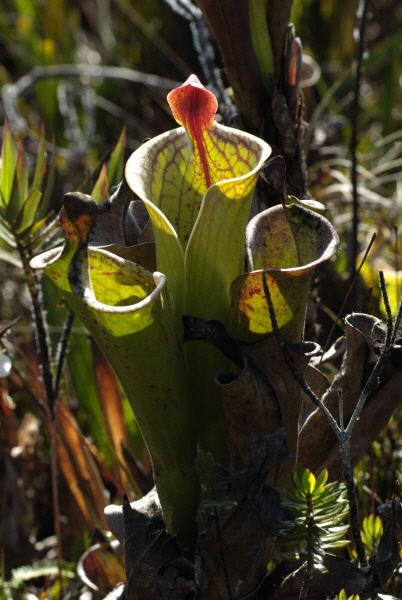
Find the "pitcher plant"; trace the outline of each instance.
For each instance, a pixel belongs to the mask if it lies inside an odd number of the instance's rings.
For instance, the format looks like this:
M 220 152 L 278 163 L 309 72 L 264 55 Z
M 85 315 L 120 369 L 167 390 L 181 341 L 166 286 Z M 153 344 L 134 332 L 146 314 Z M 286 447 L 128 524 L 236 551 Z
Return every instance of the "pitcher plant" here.
M 90 236 L 102 207 L 89 197 L 67 194 L 59 218 L 64 240 L 63 247 L 50 250 L 34 258 L 31 266 L 43 270 L 54 282 L 63 298 L 88 329 L 112 366 L 132 406 L 152 458 L 155 482 L 167 530 L 190 544 L 194 539 L 199 487 L 195 461 L 198 452 L 211 452 L 216 462 L 227 464 L 229 460 L 221 386 L 215 377 L 229 367 L 240 377 L 242 365 L 233 366 L 217 348 L 199 341 L 183 344 L 182 315 L 190 315 L 206 321 L 218 321 L 235 340 L 257 345 L 273 334 L 262 280 L 264 276 L 270 288 L 278 325 L 284 336 L 292 342 L 302 342 L 309 285 L 314 269 L 336 251 L 337 235 L 326 218 L 298 205 L 285 203 L 258 214 L 249 222 L 253 196 L 259 175 L 272 151 L 266 142 L 243 131 L 220 124 L 214 119 L 218 108 L 215 96 L 193 74 L 183 85 L 170 92 L 167 99 L 178 127 L 149 140 L 132 154 L 126 165 L 125 178 L 131 189 L 147 210 L 152 231 L 155 272 L 109 250 L 91 244 Z

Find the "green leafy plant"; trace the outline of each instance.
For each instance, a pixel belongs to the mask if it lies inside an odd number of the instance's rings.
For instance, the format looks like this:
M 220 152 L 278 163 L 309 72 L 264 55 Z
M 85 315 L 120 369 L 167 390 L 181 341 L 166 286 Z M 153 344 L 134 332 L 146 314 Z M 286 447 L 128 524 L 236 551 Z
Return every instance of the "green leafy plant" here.
M 291 486 L 287 496 L 282 502 L 282 506 L 291 512 L 292 518 L 282 523 L 280 534 L 288 541 L 295 545 L 295 552 L 302 560 L 306 560 L 308 570 L 326 571 L 323 561 L 326 552 L 331 550 L 345 547 L 350 542 L 344 537 L 350 527 L 347 523 L 348 508 L 345 485 L 338 482 L 327 483 L 328 471 L 324 469 L 316 478 L 312 472 L 300 465 L 296 465 L 291 477 Z
M 60 595 L 59 582 L 59 569 L 56 561 L 46 560 L 41 560 L 28 565 L 21 566 L 12 570 L 10 578 L 0 584 L 0 592 L 2 600 L 10 600 L 16 597 L 17 590 L 34 583 L 38 580 L 46 578 L 46 598 L 56 598 Z M 69 580 L 72 580 L 75 576 L 73 565 L 69 564 L 65 564 L 62 572 L 62 576 L 64 585 L 68 584 Z
M 34 169 L 30 168 L 22 142 L 16 143 L 7 126 L 5 125 L 1 155 L 0 186 L 0 235 L 3 245 L 1 258 L 13 264 L 21 264 L 13 251 L 16 247 L 20 254 L 26 254 L 25 245 L 34 239 L 38 242 L 43 229 L 49 220 L 47 208 L 49 203 L 49 189 L 44 191 L 44 181 L 46 169 L 45 140 L 42 136 L 37 148 L 37 157 Z
M 367 552 L 369 556 L 374 556 L 378 550 L 378 546 L 380 542 L 381 538 L 383 534 L 383 527 L 382 522 L 379 516 L 371 514 L 363 518 L 361 532 L 362 540 Z
M 333 600 L 360 600 L 360 596 L 357 594 L 348 595 L 345 590 L 346 589 L 342 589 L 334 598 Z

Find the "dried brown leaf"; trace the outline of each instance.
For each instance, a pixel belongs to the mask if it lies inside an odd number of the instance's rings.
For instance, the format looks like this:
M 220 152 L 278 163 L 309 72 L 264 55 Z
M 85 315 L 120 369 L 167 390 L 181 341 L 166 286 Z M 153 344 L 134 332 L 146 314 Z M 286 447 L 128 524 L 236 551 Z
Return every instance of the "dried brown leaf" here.
M 95 343 L 92 343 L 92 347 L 94 366 L 94 373 L 100 397 L 106 428 L 113 447 L 113 453 L 116 458 L 116 468 L 121 494 L 126 493 L 128 489 L 128 483 L 126 471 L 123 467 L 125 461 L 122 448 L 122 445 L 127 445 L 127 429 L 125 423 L 121 393 L 114 372 Z
M 248 0 L 237 0 L 235 11 L 232 0 L 196 0 L 203 12 L 221 51 L 225 66 L 227 76 L 233 89 L 236 101 L 243 116 L 254 130 L 258 129 L 261 121 L 264 95 L 262 81 L 252 43 L 249 25 L 249 13 Z
M 353 314 L 346 318 L 346 350 L 340 371 L 323 397 L 323 401 L 338 421 L 339 415 L 339 396 L 343 399 L 344 420 L 346 424 L 353 412 L 368 374 L 373 366 L 376 356 L 371 338 L 374 332 L 377 336 L 382 331 L 379 327 L 380 321 L 374 317 L 362 314 Z M 386 425 L 394 411 L 401 403 L 402 373 L 388 361 L 381 375 L 380 385 L 368 400 L 354 429 L 351 444 L 351 456 L 353 466 L 368 449 L 372 442 Z M 335 435 L 320 410 L 316 409 L 307 419 L 300 432 L 298 461 L 316 473 L 328 467 L 331 479 L 340 479 L 341 473 L 338 442 Z
M 60 466 L 63 474 L 89 528 L 108 529 L 103 511 L 107 501 L 107 493 L 102 482 L 100 475 L 85 438 L 81 432 L 78 423 L 67 407 L 60 400 L 56 407 L 57 433 L 57 448 Z

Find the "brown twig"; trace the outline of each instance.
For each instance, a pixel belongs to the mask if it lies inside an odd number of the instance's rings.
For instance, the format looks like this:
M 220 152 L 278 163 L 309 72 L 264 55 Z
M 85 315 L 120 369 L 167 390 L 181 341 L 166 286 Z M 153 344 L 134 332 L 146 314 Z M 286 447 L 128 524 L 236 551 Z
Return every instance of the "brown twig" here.
M 393 227 L 393 232 L 395 241 L 394 256 L 394 261 L 395 283 L 395 292 L 396 302 L 398 302 L 400 297 L 399 280 L 398 274 L 399 272 L 399 245 L 398 241 L 399 233 L 398 227 L 397 225 Z
M 353 429 L 357 422 L 368 398 L 377 388 L 379 384 L 379 375 L 380 375 L 386 358 L 388 358 L 392 345 L 392 341 L 394 337 L 394 333 L 402 315 L 402 303 L 400 303 L 394 323 L 392 319 L 391 313 L 387 323 L 387 329 L 386 338 L 380 354 L 365 384 L 355 408 L 347 426 L 345 430 L 351 437 Z M 384 304 L 389 306 L 389 302 L 383 274 L 384 273 L 380 272 L 380 281 L 381 291 L 383 295 Z M 392 326 L 388 323 L 390 318 Z
M 53 393 L 56 401 L 59 395 L 60 386 L 63 368 L 67 352 L 68 345 L 74 320 L 74 315 L 72 311 L 68 310 L 67 316 L 64 324 L 63 329 L 60 340 L 58 346 L 56 360 L 56 370 L 54 380 L 54 388 Z
M 49 349 L 50 347 L 50 342 L 41 306 L 39 282 L 29 265 L 29 258 L 17 239 L 17 244 L 32 304 L 32 311 L 36 342 L 41 366 L 42 378 L 48 406 L 49 414 L 52 419 L 54 418 L 54 409 L 53 378 L 51 368 L 51 362 Z
M 332 325 L 323 348 L 323 357 L 328 348 L 334 332 L 340 318 L 344 310 L 348 300 L 353 290 L 357 280 L 359 274 L 370 252 L 376 238 L 376 233 L 373 233 L 364 255 L 360 263 L 358 269 L 354 273 L 349 285 L 349 286 L 335 320 Z
M 302 389 L 311 400 L 325 415 L 329 424 L 337 436 L 339 428 L 337 423 L 333 416 L 326 406 L 322 403 L 320 399 L 309 386 L 304 377 L 295 366 L 294 362 L 288 351 L 287 343 L 284 339 L 279 329 L 273 304 L 271 295 L 268 284 L 266 280 L 265 273 L 262 273 L 262 279 L 263 287 L 267 302 L 269 314 L 275 339 L 282 352 L 283 357 L 287 365 L 293 376 L 299 384 Z
M 222 540 L 220 525 L 218 512 L 215 506 L 214 508 L 214 517 L 217 539 L 220 547 L 222 566 L 225 582 L 228 600 L 233 600 L 233 595 L 232 593 L 230 579 L 225 558 L 225 553 L 223 545 Z

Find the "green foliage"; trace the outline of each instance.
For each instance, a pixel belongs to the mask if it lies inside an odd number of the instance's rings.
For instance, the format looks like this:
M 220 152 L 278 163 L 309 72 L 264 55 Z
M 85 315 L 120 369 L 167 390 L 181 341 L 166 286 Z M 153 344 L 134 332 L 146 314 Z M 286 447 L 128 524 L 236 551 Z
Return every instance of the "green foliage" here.
M 364 518 L 362 523 L 361 534 L 362 540 L 365 546 L 368 555 L 372 556 L 376 554 L 383 532 L 383 527 L 381 519 L 378 515 L 371 514 Z
M 122 178 L 123 174 L 124 162 L 126 143 L 126 131 L 124 127 L 110 156 L 107 166 L 107 171 L 109 187 L 119 184 Z
M 28 585 L 33 584 L 40 580 L 46 579 L 46 597 L 48 600 L 55 599 L 60 597 L 59 580 L 59 570 L 56 561 L 52 560 L 41 560 L 28 565 L 24 565 L 12 570 L 10 579 L 6 581 L 0 582 L 0 596 L 1 600 L 12 600 L 13 598 L 20 597 L 18 591 Z M 74 566 L 66 563 L 62 571 L 63 584 L 64 586 L 75 577 Z
M 267 0 L 250 0 L 249 5 L 249 13 L 250 27 L 253 45 L 260 71 L 263 77 L 265 86 L 269 88 L 274 72 L 274 61 L 268 27 L 266 16 L 267 12 Z
M 25 243 L 41 231 L 47 221 L 46 215 L 49 196 L 43 191 L 46 171 L 45 138 L 41 137 L 36 152 L 36 161 L 32 170 L 22 142 L 17 143 L 6 124 L 4 129 L 4 133 L 0 167 L 0 238 L 12 257 L 10 250 L 15 247 L 17 240 Z M 3 253 L 2 258 L 7 260 L 7 255 Z
M 347 594 L 344 588 L 332 599 L 335 600 L 360 600 L 360 596 L 357 594 L 353 594 L 349 596 Z
M 334 596 L 328 597 L 327 596 L 327 600 L 360 600 L 360 595 L 358 594 L 354 594 L 348 595 L 344 588 L 342 589 L 341 589 L 339 593 Z M 381 599 L 386 600 L 399 600 L 394 597 L 395 596 L 383 595 L 377 595 L 375 600 L 380 600 Z M 373 600 L 375 599 L 370 597 L 371 598 L 367 598 L 367 600 Z
M 119 184 L 122 178 L 123 172 L 125 148 L 126 144 L 126 138 L 125 129 L 123 129 L 117 142 L 111 154 L 108 162 L 103 164 L 101 168 L 96 182 L 91 191 L 91 197 L 98 203 L 108 200 L 110 188 Z
M 386 428 L 376 440 L 372 444 L 368 452 L 355 467 L 354 472 L 354 476 L 359 496 L 359 503 L 363 515 L 367 515 L 373 512 L 373 507 L 374 503 L 377 505 L 381 503 L 381 499 L 390 498 L 394 493 L 398 486 L 402 486 L 402 471 L 400 467 L 400 455 L 401 449 L 400 426 L 402 413 L 399 409 L 391 419 Z
M 348 530 L 349 525 L 345 523 L 348 513 L 348 506 L 346 496 L 346 489 L 343 483 L 335 482 L 327 484 L 328 474 L 327 470 L 322 471 L 316 478 L 311 471 L 296 464 L 291 477 L 291 486 L 287 496 L 282 502 L 283 507 L 291 512 L 292 518 L 282 522 L 280 534 L 285 540 L 291 544 L 293 551 L 298 557 L 307 560 L 310 569 L 324 571 L 323 558 L 327 551 L 345 547 L 350 542 L 344 537 Z

